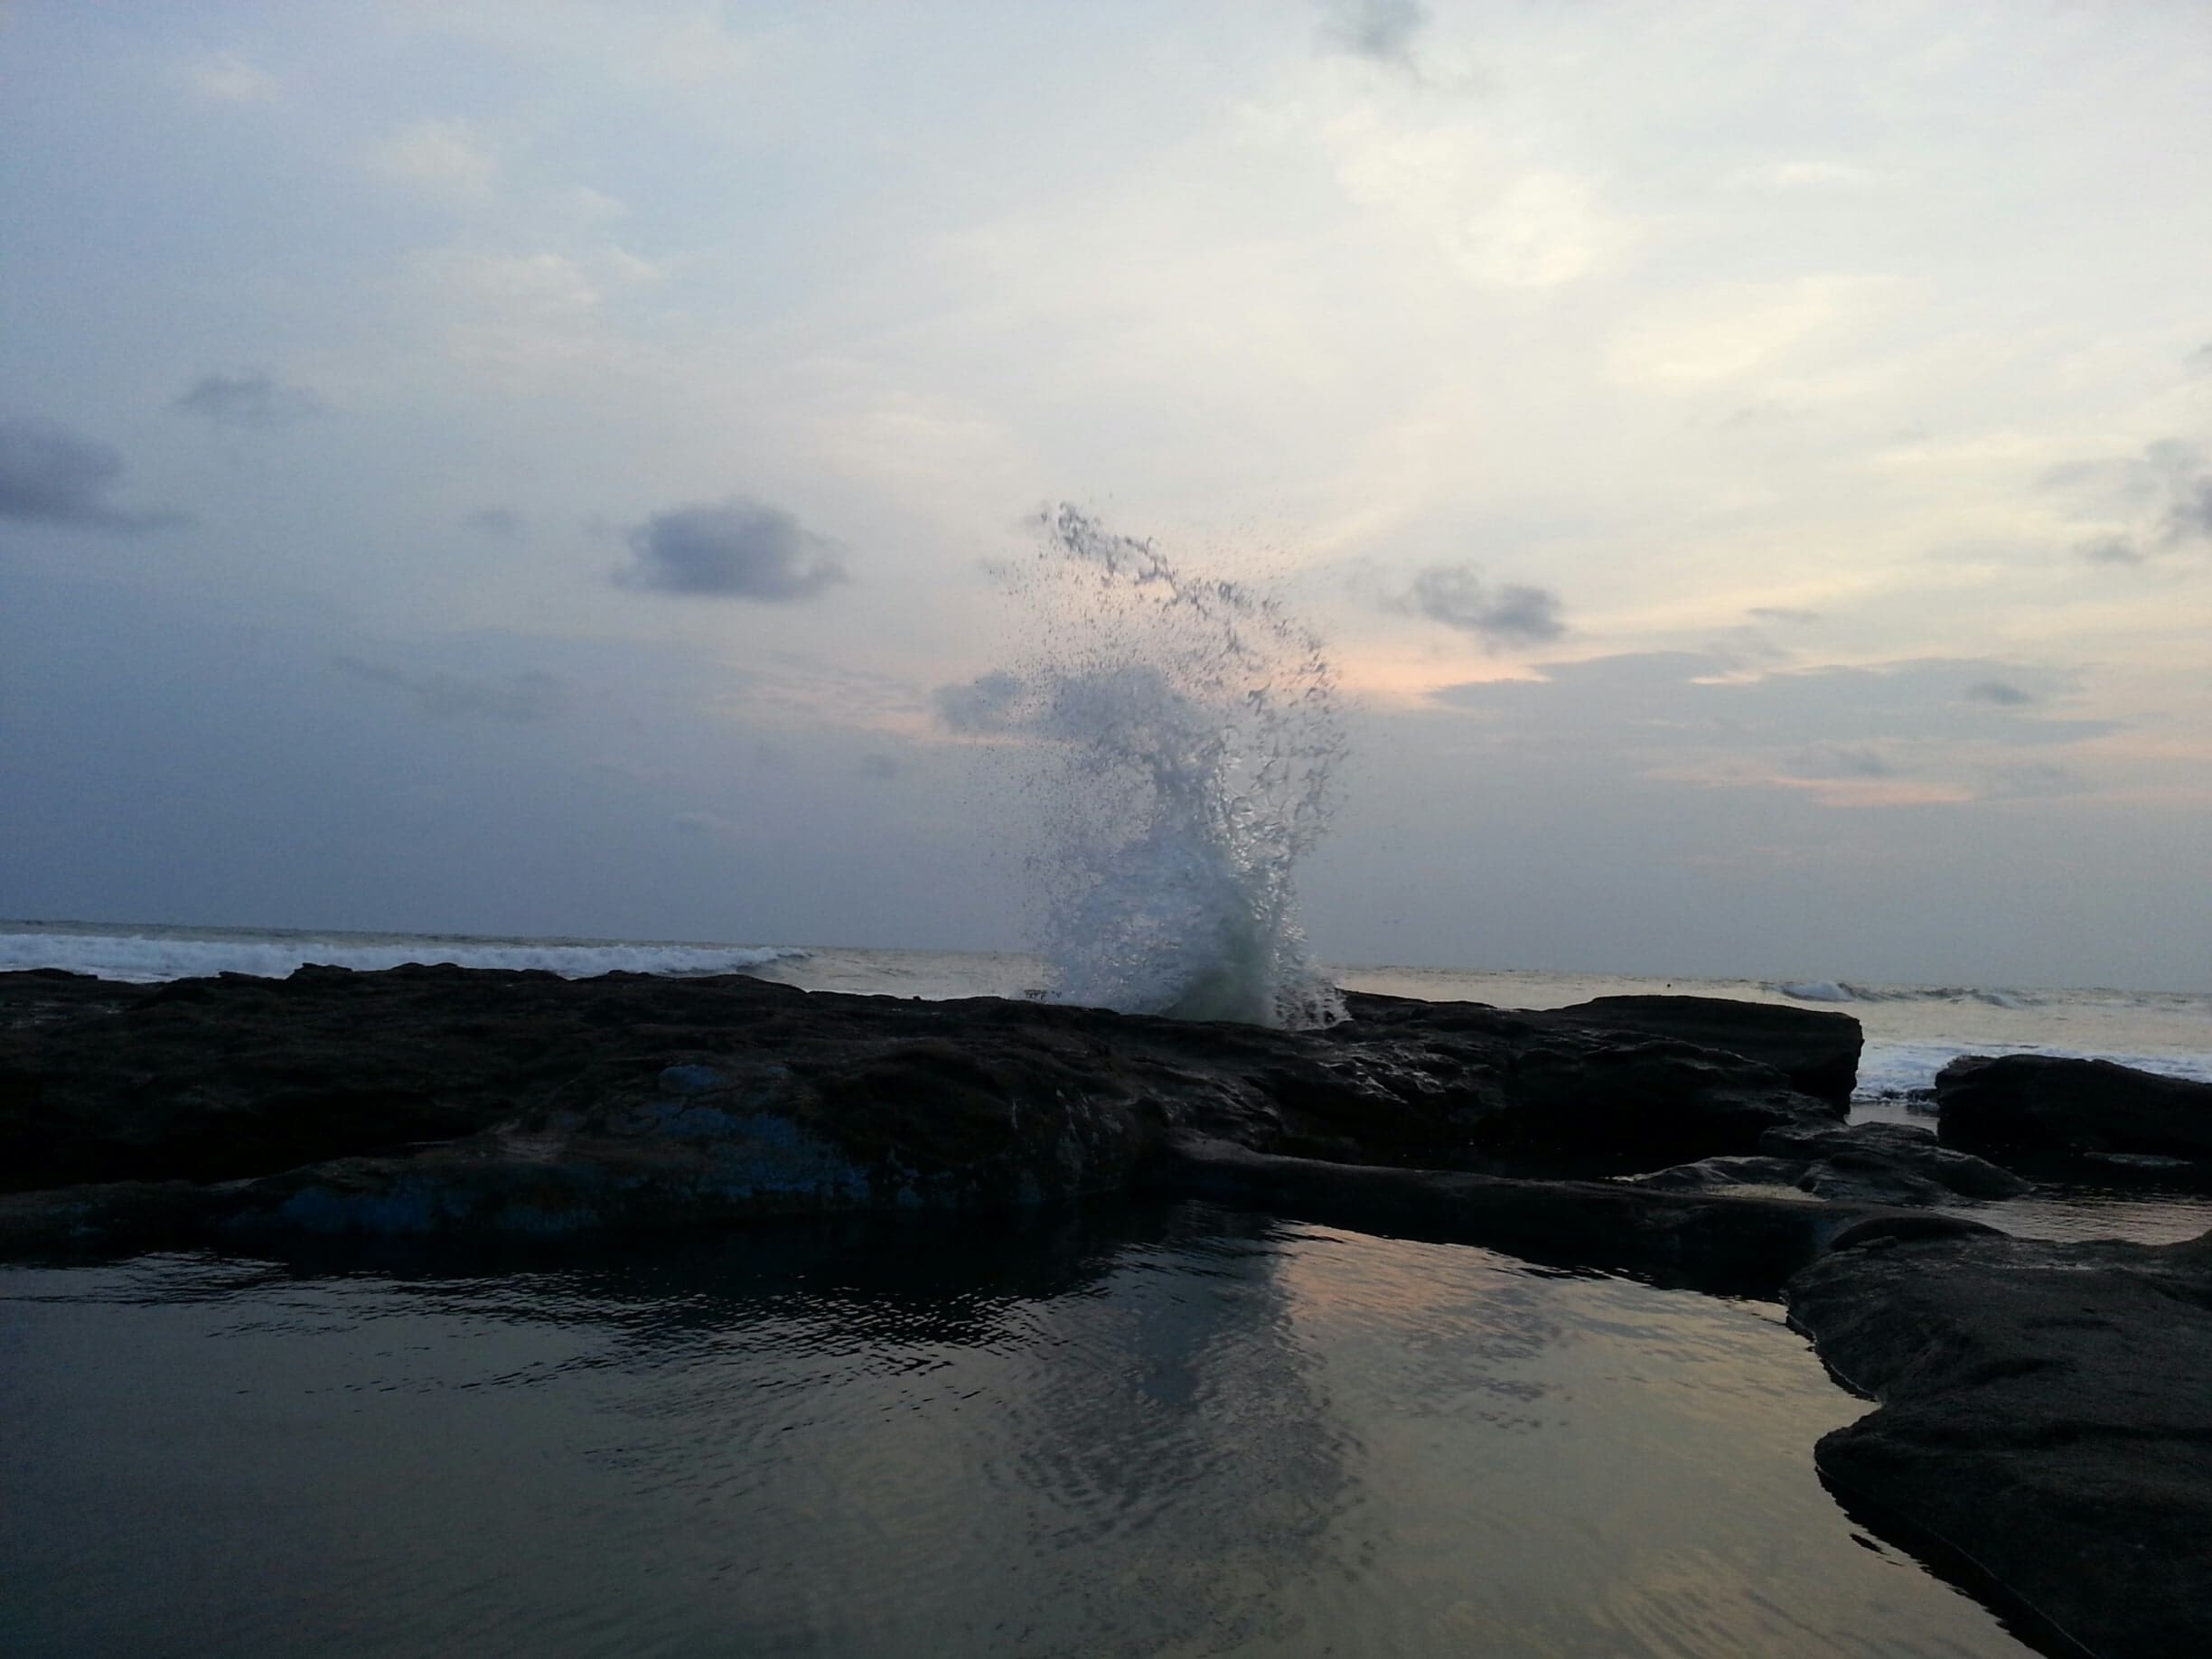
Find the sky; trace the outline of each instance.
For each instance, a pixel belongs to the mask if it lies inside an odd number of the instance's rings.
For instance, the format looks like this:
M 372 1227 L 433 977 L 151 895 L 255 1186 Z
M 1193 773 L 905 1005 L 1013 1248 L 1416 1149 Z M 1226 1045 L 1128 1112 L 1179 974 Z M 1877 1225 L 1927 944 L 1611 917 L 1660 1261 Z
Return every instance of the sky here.
M 1329 642 L 1351 734 L 1336 821 L 1301 880 L 1308 932 L 1326 961 L 1637 973 L 2212 990 L 2212 10 L 2198 3 L 1379 0 L 755 5 L 680 0 L 355 0 L 344 5 L 14 0 L 0 18 L 0 916 L 992 950 L 1023 943 L 1017 795 L 995 783 L 987 742 L 945 723 L 946 695 L 1034 649 L 992 568 L 1035 546 L 1037 512 L 1064 501 L 1202 570 L 1261 586 Z

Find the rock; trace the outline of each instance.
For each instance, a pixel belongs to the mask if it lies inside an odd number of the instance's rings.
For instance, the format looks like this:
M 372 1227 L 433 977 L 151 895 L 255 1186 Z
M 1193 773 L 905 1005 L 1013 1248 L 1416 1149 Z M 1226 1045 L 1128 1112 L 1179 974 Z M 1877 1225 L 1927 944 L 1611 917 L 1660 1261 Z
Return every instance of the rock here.
M 1917 1125 L 1870 1122 L 1847 1126 L 1786 1126 L 1766 1132 L 1759 1144 L 1762 1153 L 1825 1161 L 1842 1171 L 1897 1171 L 1918 1176 L 1959 1197 L 1994 1200 L 2018 1196 L 2032 1190 L 2032 1183 L 1984 1158 L 1942 1145 L 1935 1130 Z
M 2212 1233 L 2188 1243 L 2160 1247 L 2113 1242 L 2056 1244 L 1990 1236 L 1876 1242 L 1835 1251 L 1807 1266 L 1786 1288 L 1790 1314 L 1841 1381 L 1879 1401 L 1881 1409 L 1821 1440 L 1815 1457 L 1823 1474 L 1856 1516 L 1987 1592 L 2053 1651 L 2121 1656 L 2190 1655 L 2212 1651 Z
M 1998 1057 L 1964 1055 L 1946 1065 L 1936 1080 L 1941 1139 L 1948 1146 L 1997 1157 L 2029 1155 L 2068 1160 L 2113 1154 L 2212 1161 L 2212 1083 L 2162 1076 L 2106 1061 L 2012 1054 Z
M 373 974 L 310 967 L 280 982 L 233 975 L 136 988 L 55 974 L 0 974 L 0 1190 L 112 1186 L 82 1216 L 151 1214 L 128 1183 L 226 1184 L 220 1199 L 194 1211 L 209 1226 L 533 1232 L 734 1219 L 778 1211 L 1038 1203 L 1114 1188 L 1167 1132 L 1195 1131 L 1266 1151 L 1363 1161 L 1597 1176 L 1752 1148 L 1769 1129 L 1832 1121 L 1767 1066 L 1687 1044 L 1457 1005 L 1395 1004 L 1377 1017 L 1306 1033 L 1168 1021 L 989 998 L 938 1003 L 815 993 L 745 978 L 670 979 L 620 973 L 578 981 L 540 973 L 408 966 Z M 15 1205 L 18 1237 L 35 1216 L 81 1214 Z
M 1597 1030 L 1641 1032 L 1742 1056 L 1780 1072 L 1792 1088 L 1845 1111 L 1852 1097 L 1864 1036 L 1857 1019 L 1842 1012 L 1693 996 L 1625 995 L 1600 998 L 1535 1017 L 1555 1025 Z
M 1962 1198 L 2004 1198 L 2032 1191 L 2030 1183 L 1980 1158 L 1940 1146 L 1933 1131 L 1916 1126 L 1868 1122 L 1861 1125 L 1787 1126 L 1766 1131 L 1759 1142 L 1761 1157 L 1709 1158 L 1632 1177 L 1634 1184 L 1659 1190 L 1713 1192 L 1741 1186 L 1791 1189 L 1822 1199 L 1895 1205 L 1949 1204 Z
M 1930 1215 L 1870 1204 L 1829 1204 L 1738 1194 L 1714 1195 L 1652 1190 L 1626 1183 L 1591 1183 L 1504 1178 L 1458 1172 L 1340 1165 L 1310 1158 L 1276 1157 L 1186 1134 L 1169 1137 L 1145 1169 L 1149 1189 L 1396 1236 L 1484 1246 L 1559 1265 L 1625 1267 L 1710 1291 L 1771 1296 L 1792 1273 L 1826 1251 L 1872 1238 L 1964 1236 L 1991 1231 L 1964 1217 Z
M 1757 1156 L 1710 1158 L 1623 1178 L 1623 1184 L 1657 1191 L 1711 1193 L 1748 1186 L 1763 1189 L 1773 1195 L 1798 1195 L 1800 1182 L 1811 1167 L 1804 1160 Z

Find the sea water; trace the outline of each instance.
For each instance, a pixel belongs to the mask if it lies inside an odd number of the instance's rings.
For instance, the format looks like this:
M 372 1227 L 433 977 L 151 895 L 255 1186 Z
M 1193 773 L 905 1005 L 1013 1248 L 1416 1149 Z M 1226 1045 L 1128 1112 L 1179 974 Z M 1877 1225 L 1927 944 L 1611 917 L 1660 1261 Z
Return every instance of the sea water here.
M 1481 1250 L 1380 1239 L 1186 1204 L 1109 1206 L 985 1223 L 796 1223 L 720 1239 L 531 1255 L 374 1248 L 248 1259 L 183 1252 L 102 1266 L 0 1268 L 0 1650 L 17 1659 L 125 1654 L 367 1659 L 429 1654 L 873 1655 L 1831 1655 L 1988 1659 L 2025 1652 L 1992 1615 L 1870 1533 L 1820 1486 L 1812 1445 L 1865 1408 L 1833 1386 L 1776 1307 L 1526 1266 Z

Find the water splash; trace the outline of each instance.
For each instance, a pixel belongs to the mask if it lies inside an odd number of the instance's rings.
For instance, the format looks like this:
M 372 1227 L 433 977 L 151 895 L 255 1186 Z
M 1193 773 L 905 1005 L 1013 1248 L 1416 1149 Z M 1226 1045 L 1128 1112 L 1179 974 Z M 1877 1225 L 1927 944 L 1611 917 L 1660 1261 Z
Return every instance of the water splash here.
M 1334 802 L 1331 773 L 1345 747 L 1334 676 L 1318 639 L 1267 598 L 1241 585 L 1183 572 L 1150 542 L 1114 533 L 1071 506 L 1044 514 L 1037 558 L 1006 573 L 1008 586 L 1026 603 L 1041 642 L 1037 654 L 1017 670 L 999 670 L 940 697 L 951 724 L 1028 736 L 1026 802 L 1044 833 L 1040 852 L 1029 861 L 1052 999 L 1136 1012 L 1287 1026 L 1324 1025 L 1344 1017 L 1341 995 L 1313 968 L 1296 914 L 1293 869 L 1326 830 Z

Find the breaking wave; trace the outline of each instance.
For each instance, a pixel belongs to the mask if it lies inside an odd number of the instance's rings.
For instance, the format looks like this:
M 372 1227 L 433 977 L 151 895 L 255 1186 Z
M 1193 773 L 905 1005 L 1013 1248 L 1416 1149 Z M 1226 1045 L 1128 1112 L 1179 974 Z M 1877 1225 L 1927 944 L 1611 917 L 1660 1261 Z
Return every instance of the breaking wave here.
M 546 970 L 572 979 L 614 971 L 695 976 L 739 972 L 809 954 L 803 949 L 391 937 L 370 940 L 265 934 L 212 937 L 163 933 L 72 933 L 42 930 L 0 934 L 0 970 L 51 968 L 124 982 L 146 983 L 228 972 L 276 979 L 312 963 L 370 971 L 408 964 L 445 963 L 475 968 Z
M 1767 984 L 1763 989 L 1795 1000 L 1838 1003 L 1940 1002 L 1975 1002 L 1992 1007 L 2016 1009 L 2036 1006 L 2040 998 L 2028 993 L 2010 989 L 1955 987 L 1882 986 L 1833 981 L 1785 981 Z
M 1045 514 L 1036 559 L 1003 573 L 1037 632 L 1035 657 L 940 695 L 941 712 L 956 727 L 1021 738 L 1024 808 L 1042 837 L 1028 868 L 1050 999 L 1130 1012 L 1285 1026 L 1326 1025 L 1344 1017 L 1342 997 L 1312 963 L 1297 918 L 1293 871 L 1326 830 L 1334 804 L 1332 772 L 1345 747 L 1335 679 L 1318 638 L 1247 586 L 1185 572 L 1150 542 L 1114 533 L 1071 506 Z

